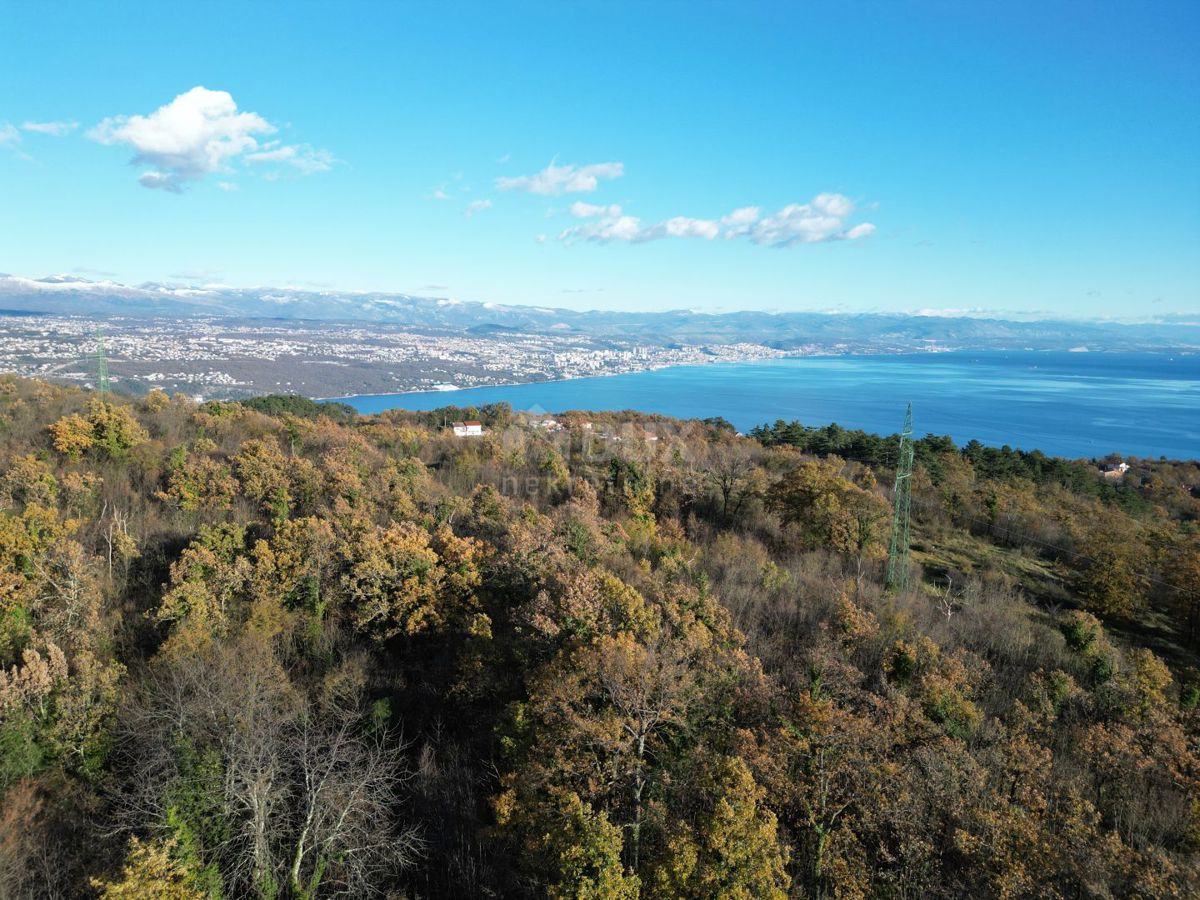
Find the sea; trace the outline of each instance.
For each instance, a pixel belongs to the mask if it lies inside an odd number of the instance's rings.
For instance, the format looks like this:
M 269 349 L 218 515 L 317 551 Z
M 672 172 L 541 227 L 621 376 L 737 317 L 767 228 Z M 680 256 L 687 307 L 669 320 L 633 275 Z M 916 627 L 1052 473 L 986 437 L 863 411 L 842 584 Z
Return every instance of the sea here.
M 912 404 L 915 433 L 948 435 L 961 445 L 972 438 L 992 446 L 1008 446 L 1071 458 L 1097 458 L 1116 453 L 1126 457 L 1200 459 L 1200 354 L 1022 351 L 990 351 L 848 356 L 808 356 L 761 361 L 673 367 L 621 375 L 457 390 L 357 396 L 341 399 L 365 414 L 391 409 L 428 410 L 450 405 L 468 407 L 503 401 L 515 409 L 539 412 L 639 410 L 679 418 L 723 417 L 742 431 L 781 419 L 819 427 L 830 423 L 887 435 L 900 431 L 908 402 Z

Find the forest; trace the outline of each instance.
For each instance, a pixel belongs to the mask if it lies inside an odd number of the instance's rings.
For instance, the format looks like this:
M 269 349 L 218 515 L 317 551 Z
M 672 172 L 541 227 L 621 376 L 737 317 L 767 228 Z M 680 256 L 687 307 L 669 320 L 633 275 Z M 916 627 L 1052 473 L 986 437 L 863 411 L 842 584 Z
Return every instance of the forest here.
M 620 898 L 1187 898 L 1200 891 L 1200 462 L 1137 459 L 1120 479 L 1102 477 L 1099 464 L 928 436 L 916 442 L 908 589 L 884 587 L 897 439 L 778 421 L 741 437 L 722 420 L 680 421 L 636 413 L 562 413 L 554 427 L 504 406 L 358 416 L 351 408 L 286 397 L 202 404 L 158 391 L 130 398 L 5 376 L 0 378 L 0 898 Z M 443 422 L 477 417 L 484 436 L 456 439 Z

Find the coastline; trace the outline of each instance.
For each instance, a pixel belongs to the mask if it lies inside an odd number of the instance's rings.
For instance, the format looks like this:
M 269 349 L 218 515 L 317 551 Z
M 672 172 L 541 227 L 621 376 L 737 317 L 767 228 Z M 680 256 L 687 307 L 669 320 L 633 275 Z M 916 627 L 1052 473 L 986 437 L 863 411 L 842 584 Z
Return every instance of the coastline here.
M 853 354 L 817 353 L 789 353 L 771 357 L 747 357 L 743 359 L 722 359 L 707 363 L 696 362 L 681 364 L 654 365 L 623 371 L 609 371 L 590 374 L 569 375 L 538 380 L 499 382 L 490 384 L 417 389 L 375 394 L 349 394 L 332 397 L 310 397 L 316 402 L 341 402 L 354 399 L 372 397 L 403 396 L 416 394 L 425 395 L 441 394 L 452 395 L 466 391 L 511 388 L 532 385 L 541 385 L 590 380 L 642 374 L 670 369 L 705 368 L 717 365 L 739 365 L 768 362 L 774 360 L 805 358 L 821 356 L 844 356 Z
M 1200 405 L 1200 358 L 1156 353 L 1072 353 L 1068 351 L 968 351 L 937 353 L 804 355 L 766 360 L 676 366 L 594 376 L 479 386 L 450 391 L 416 391 L 347 395 L 330 402 L 345 402 L 366 416 L 393 408 L 420 412 L 447 406 L 467 407 L 507 401 L 515 409 L 615 411 L 632 409 L 679 419 L 722 417 L 741 431 L 782 419 L 816 427 L 835 422 L 845 428 L 890 435 L 901 425 L 905 403 L 912 401 L 917 432 L 949 435 L 961 443 L 974 439 L 995 447 L 1007 445 L 1067 458 L 1100 458 L 1112 454 L 1151 458 L 1200 459 L 1200 425 L 1193 413 Z M 630 380 L 613 384 L 618 374 Z
M 876 350 L 868 352 L 840 352 L 825 350 L 791 352 L 783 351 L 773 356 L 749 356 L 738 359 L 723 358 L 705 362 L 674 363 L 648 366 L 621 371 L 608 371 L 589 374 L 573 374 L 538 380 L 498 382 L 487 384 L 441 388 L 426 388 L 367 394 L 347 394 L 325 397 L 309 397 L 316 402 L 343 402 L 357 398 L 436 394 L 457 394 L 465 391 L 508 388 L 610 378 L 676 369 L 703 369 L 724 365 L 733 366 L 751 364 L 761 364 L 785 360 L 819 358 L 869 358 L 921 356 L 974 352 L 1061 352 L 1002 348 L 977 350 L 958 348 L 936 347 L 888 352 Z
M 511 381 L 447 388 L 425 388 L 378 393 L 356 393 L 325 397 L 309 397 L 316 402 L 343 402 L 354 399 L 413 395 L 456 394 L 466 391 L 515 388 L 533 385 L 545 385 L 576 381 L 586 381 L 680 369 L 706 369 L 716 366 L 734 366 L 800 359 L 873 359 L 936 356 L 950 354 L 978 353 L 985 354 L 1027 353 L 1066 353 L 1075 351 L 1020 348 L 954 348 L 940 346 L 890 351 L 874 350 L 866 352 L 824 350 L 783 352 L 775 356 L 734 359 L 725 358 L 708 362 L 694 362 L 648 366 L 624 371 L 608 371 L 591 374 L 566 375 L 561 377 L 523 381 Z M 1095 354 L 1113 351 L 1091 351 Z

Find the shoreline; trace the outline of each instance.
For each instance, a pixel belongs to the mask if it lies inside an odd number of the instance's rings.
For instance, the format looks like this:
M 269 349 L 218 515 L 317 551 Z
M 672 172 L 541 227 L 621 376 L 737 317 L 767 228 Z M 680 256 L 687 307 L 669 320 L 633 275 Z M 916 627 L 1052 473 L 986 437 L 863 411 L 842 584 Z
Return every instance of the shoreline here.
M 1149 458 L 1200 459 L 1200 433 L 1187 411 L 1200 397 L 1200 375 L 1195 356 L 1149 352 L 1079 354 L 1063 350 L 989 350 L 858 354 L 800 354 L 770 359 L 670 366 L 626 372 L 469 387 L 440 391 L 423 390 L 345 395 L 325 402 L 344 402 L 364 416 L 393 409 L 421 412 L 444 407 L 468 407 L 507 402 L 515 409 L 537 406 L 555 412 L 573 409 L 601 412 L 631 409 L 682 419 L 722 416 L 742 431 L 781 419 L 813 426 L 834 422 L 846 428 L 886 434 L 900 424 L 904 402 L 913 401 L 919 432 L 950 435 L 961 443 L 975 438 L 985 445 L 1015 447 L 1065 458 L 1098 458 L 1112 454 Z M 630 379 L 614 385 L 608 378 L 626 375 Z
M 474 390 L 513 388 L 529 385 L 550 384 L 593 379 L 608 378 L 681 368 L 703 368 L 714 365 L 742 365 L 748 363 L 759 363 L 773 360 L 844 355 L 850 354 L 819 354 L 790 354 L 773 357 L 757 357 L 738 360 L 724 359 L 708 363 L 687 363 L 652 366 L 626 371 L 573 375 L 537 380 L 439 388 L 416 389 L 374 394 L 349 394 L 332 397 L 310 397 L 316 402 L 341 402 L 357 398 L 441 394 L 452 395 Z
M 626 371 L 574 375 L 538 380 L 463 386 L 439 389 L 435 388 L 404 390 L 384 393 L 348 394 L 329 397 L 309 397 L 316 402 L 343 402 L 351 399 L 373 397 L 404 396 L 413 394 L 428 395 L 444 393 L 450 395 L 473 390 L 496 389 L 635 375 L 671 369 L 700 368 L 723 365 L 761 364 L 784 360 L 820 358 L 857 358 L 923 356 L 971 352 L 1068 352 L 1055 350 L 1041 351 L 1002 348 L 998 349 L 972 350 L 939 347 L 930 349 L 920 349 L 892 352 L 878 351 L 867 353 L 824 351 L 806 352 L 784 352 L 774 356 L 714 360 L 710 362 L 695 362 L 654 365 Z
M 742 359 L 722 359 L 706 363 L 696 362 L 648 366 L 627 371 L 574 375 L 530 381 L 504 382 L 439 389 L 425 388 L 377 393 L 356 393 L 325 397 L 309 397 L 316 402 L 342 402 L 355 399 L 413 395 L 458 394 L 466 391 L 510 388 L 625 376 L 672 369 L 703 368 L 720 365 L 764 364 L 776 361 L 799 359 L 855 358 L 859 359 L 946 355 L 969 353 L 1069 353 L 1079 355 L 1076 351 L 1065 349 L 999 348 L 954 348 L 939 347 L 896 351 L 842 352 L 823 350 L 812 352 L 788 352 L 769 357 L 749 357 Z M 1147 351 L 1091 351 L 1092 356 L 1115 352 L 1144 353 L 1148 355 L 1168 355 Z

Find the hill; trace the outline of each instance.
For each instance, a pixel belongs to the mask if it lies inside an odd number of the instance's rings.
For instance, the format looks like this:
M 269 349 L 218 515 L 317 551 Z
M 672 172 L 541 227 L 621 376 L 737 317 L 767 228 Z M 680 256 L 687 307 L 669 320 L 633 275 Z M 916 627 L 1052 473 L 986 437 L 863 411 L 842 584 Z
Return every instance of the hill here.
M 149 884 L 181 898 L 334 896 L 465 897 L 1194 896 L 1200 889 L 1200 681 L 1200 464 L 1141 460 L 1119 480 L 1102 479 L 1094 465 L 926 438 L 917 444 L 912 589 L 889 594 L 881 584 L 889 523 L 890 439 L 779 422 L 740 439 L 722 421 L 680 421 L 638 414 L 561 413 L 553 426 L 505 407 L 364 416 L 287 397 L 201 404 L 155 391 L 135 402 L 5 376 L 0 392 L 0 896 L 145 896 Z M 484 435 L 457 439 L 441 421 L 480 419 Z

